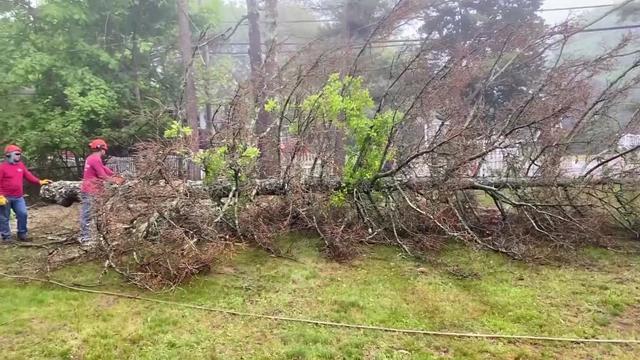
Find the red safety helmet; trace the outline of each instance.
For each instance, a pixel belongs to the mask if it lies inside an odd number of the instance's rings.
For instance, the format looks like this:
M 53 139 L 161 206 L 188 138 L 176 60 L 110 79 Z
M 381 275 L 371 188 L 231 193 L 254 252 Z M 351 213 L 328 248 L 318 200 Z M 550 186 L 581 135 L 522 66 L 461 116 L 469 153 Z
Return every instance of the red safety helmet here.
M 17 152 L 21 153 L 22 151 L 22 149 L 16 145 L 14 145 L 12 144 L 5 147 L 5 155 L 15 152 Z
M 96 139 L 92 141 L 91 141 L 89 145 L 89 147 L 93 150 L 108 150 L 108 146 L 106 142 L 104 140 L 100 139 Z

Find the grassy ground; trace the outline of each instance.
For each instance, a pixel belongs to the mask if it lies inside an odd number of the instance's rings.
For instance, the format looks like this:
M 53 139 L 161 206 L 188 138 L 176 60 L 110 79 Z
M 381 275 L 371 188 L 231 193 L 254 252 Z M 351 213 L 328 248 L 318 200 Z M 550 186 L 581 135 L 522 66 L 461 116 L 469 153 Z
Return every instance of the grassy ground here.
M 454 244 L 427 260 L 408 259 L 392 248 L 378 247 L 351 264 L 338 264 L 319 257 L 317 240 L 301 236 L 283 239 L 283 246 L 290 246 L 296 261 L 271 257 L 260 250 L 241 250 L 234 257 L 216 265 L 214 273 L 200 278 L 171 293 L 145 295 L 171 300 L 257 313 L 406 328 L 453 331 L 581 337 L 640 338 L 640 256 L 587 248 L 570 264 L 551 266 L 530 265 L 512 261 L 495 253 L 474 251 Z M 591 345 L 460 339 L 331 328 L 253 319 L 69 291 L 48 285 L 22 283 L 0 279 L 0 359 L 243 359 L 265 358 L 298 359 L 601 359 L 636 359 L 640 346 L 620 345 Z M 95 283 L 101 268 L 98 264 L 84 264 L 66 268 L 53 273 L 51 278 L 86 284 Z M 33 260 L 34 249 L 0 248 L 0 271 L 12 271 Z M 100 289 L 136 293 L 141 291 L 122 283 L 114 274 L 107 274 Z

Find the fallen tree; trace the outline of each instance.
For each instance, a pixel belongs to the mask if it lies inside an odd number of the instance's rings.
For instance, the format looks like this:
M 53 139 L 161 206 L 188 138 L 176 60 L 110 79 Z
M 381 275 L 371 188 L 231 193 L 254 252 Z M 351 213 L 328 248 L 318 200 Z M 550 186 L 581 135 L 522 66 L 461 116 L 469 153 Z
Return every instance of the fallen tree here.
M 283 256 L 273 239 L 292 231 L 311 231 L 323 240 L 325 253 L 333 259 L 347 260 L 357 255 L 362 244 L 379 243 L 396 245 L 411 256 L 436 249 L 451 238 L 472 246 L 491 249 L 518 259 L 548 259 L 585 244 L 609 245 L 621 237 L 637 237 L 640 233 L 640 200 L 635 149 L 616 153 L 617 139 L 596 138 L 596 148 L 607 147 L 611 155 L 585 171 L 582 177 L 568 177 L 563 170 L 563 157 L 577 147 L 589 149 L 588 130 L 610 114 L 640 82 L 640 59 L 637 52 L 629 52 L 627 37 L 596 57 L 562 59 L 565 44 L 581 30 L 567 25 L 546 29 L 536 23 L 503 25 L 487 18 L 485 33 L 459 43 L 426 36 L 423 43 L 397 54 L 387 75 L 369 83 L 358 71 L 365 62 L 376 63 L 363 55 L 374 37 L 392 33 L 398 24 L 414 14 L 414 2 L 401 1 L 375 28 L 360 53 L 350 55 L 342 49 L 330 49 L 318 54 L 315 47 L 290 59 L 279 72 L 283 86 L 265 106 L 277 123 L 263 133 L 255 132 L 247 88 L 241 86 L 223 111 L 225 122 L 211 138 L 209 150 L 191 153 L 178 123 L 174 124 L 173 138 L 140 144 L 134 160 L 137 175 L 122 186 L 108 187 L 97 203 L 98 250 L 107 263 L 132 282 L 147 288 L 172 287 L 203 271 L 237 244 L 252 244 Z M 290 135 L 280 154 L 281 172 L 277 179 L 262 179 L 256 170 L 261 155 L 257 145 L 273 130 L 280 136 Z M 190 182 L 166 166 L 167 158 L 179 153 L 203 164 L 205 182 Z M 78 200 L 79 183 L 61 182 L 42 188 L 43 200 L 67 206 Z M 593 88 L 593 80 L 620 58 L 637 57 L 620 75 L 603 88 Z M 477 169 L 494 158 L 502 159 L 501 173 L 493 178 L 476 177 Z M 534 69 L 523 84 L 517 78 L 523 69 Z M 342 64 L 353 62 L 348 73 L 334 66 L 337 59 Z M 557 125 L 568 118 L 574 125 L 569 129 Z M 311 167 L 302 168 L 301 156 Z M 622 161 L 625 166 L 611 166 Z
M 565 178 L 552 180 L 538 179 L 492 179 L 482 178 L 476 179 L 471 178 L 467 179 L 459 179 L 454 183 L 446 184 L 451 191 L 474 190 L 491 192 L 507 189 L 513 190 L 531 188 L 560 188 L 564 189 L 593 187 L 609 185 L 640 185 L 640 178 Z M 68 207 L 75 203 L 80 201 L 80 193 L 81 181 L 58 181 L 41 188 L 40 197 L 44 202 Z M 440 185 L 429 179 L 416 179 L 395 178 L 381 180 L 374 184 L 361 184 L 361 190 L 369 189 L 378 191 L 393 190 L 398 187 L 411 191 L 426 191 L 438 189 Z M 235 191 L 234 186 L 231 182 L 224 180 L 208 184 L 200 181 L 176 180 L 176 184 L 182 184 L 191 192 L 205 194 L 212 199 L 223 199 Z M 285 195 L 292 189 L 289 185 L 280 179 L 258 179 L 249 189 L 249 196 L 280 196 Z M 345 187 L 338 177 L 333 178 L 304 180 L 295 188 L 306 192 L 323 193 L 330 193 Z M 138 181 L 133 180 L 126 184 L 119 187 L 124 191 Z M 157 183 L 161 186 L 166 185 L 162 182 Z

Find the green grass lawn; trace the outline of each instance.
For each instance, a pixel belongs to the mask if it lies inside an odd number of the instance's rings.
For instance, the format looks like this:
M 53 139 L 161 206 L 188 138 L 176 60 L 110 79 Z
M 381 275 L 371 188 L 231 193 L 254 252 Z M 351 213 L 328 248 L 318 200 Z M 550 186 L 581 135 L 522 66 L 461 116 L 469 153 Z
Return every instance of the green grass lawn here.
M 577 337 L 640 338 L 640 256 L 587 248 L 572 264 L 545 266 L 515 262 L 491 252 L 479 252 L 454 244 L 425 262 L 406 258 L 394 248 L 377 247 L 353 263 L 340 264 L 323 259 L 318 253 L 316 240 L 303 237 L 292 237 L 282 241 L 292 244 L 292 254 L 298 261 L 275 258 L 259 250 L 242 250 L 224 263 L 216 264 L 214 273 L 199 278 L 172 292 L 157 294 L 146 293 L 125 284 L 114 274 L 107 274 L 98 289 L 140 294 L 170 300 L 256 313 L 393 327 L 449 331 Z M 99 295 L 79 293 L 43 284 L 28 284 L 2 279 L 0 283 L 0 359 L 15 359 L 352 359 L 636 359 L 640 346 L 624 345 L 595 345 L 450 338 L 325 327 L 247 318 Z M 52 278 L 68 282 L 95 283 L 102 268 L 97 264 L 85 264 L 66 268 L 51 274 Z M 0 270 L 15 271 L 31 250 L 0 247 Z

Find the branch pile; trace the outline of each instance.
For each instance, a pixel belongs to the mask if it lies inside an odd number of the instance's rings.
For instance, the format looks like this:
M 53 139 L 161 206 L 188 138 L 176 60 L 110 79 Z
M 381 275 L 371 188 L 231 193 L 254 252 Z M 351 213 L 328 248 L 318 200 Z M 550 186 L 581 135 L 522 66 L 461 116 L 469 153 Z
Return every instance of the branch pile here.
M 547 258 L 590 242 L 607 246 L 618 237 L 638 237 L 639 230 L 638 147 L 621 152 L 617 149 L 620 133 L 607 137 L 593 132 L 618 113 L 640 82 L 640 58 L 637 51 L 629 51 L 631 38 L 625 37 L 594 57 L 565 57 L 568 42 L 581 30 L 568 24 L 547 29 L 535 18 L 526 23 L 503 24 L 499 16 L 487 18 L 470 38 L 459 39 L 442 36 L 441 18 L 428 15 L 442 5 L 401 0 L 371 32 L 360 52 L 316 46 L 289 59 L 273 80 L 284 79 L 267 106 L 252 104 L 245 88 L 240 87 L 229 104 L 220 107 L 223 120 L 210 142 L 212 148 L 191 156 L 199 158 L 207 175 L 204 183 L 189 183 L 166 165 L 166 157 L 185 152 L 180 142 L 142 144 L 136 155 L 137 178 L 122 187 L 110 188 L 100 201 L 98 223 L 102 250 L 109 263 L 133 282 L 148 288 L 171 287 L 201 272 L 236 243 L 255 244 L 281 256 L 274 239 L 290 231 L 311 231 L 323 239 L 327 256 L 345 261 L 359 254 L 361 243 L 389 243 L 412 255 L 436 249 L 448 238 L 497 251 L 519 259 Z M 377 70 L 384 56 L 366 55 L 372 41 L 392 34 L 403 21 L 413 21 L 414 11 L 425 11 L 424 43 L 397 52 L 391 64 Z M 77 184 L 61 183 L 43 189 L 43 198 L 67 206 L 77 199 Z M 568 175 L 565 164 L 568 156 L 585 158 L 583 176 Z M 627 59 L 617 78 L 598 88 L 593 80 L 619 65 L 619 59 Z M 265 131 L 254 132 L 257 106 L 261 115 L 274 121 Z M 497 171 L 489 179 L 476 176 L 483 168 Z M 277 166 L 273 150 L 264 144 L 281 144 Z M 496 158 L 501 161 L 500 169 L 490 168 Z M 640 121 L 636 110 L 629 124 Z
M 200 273 L 209 271 L 214 262 L 228 252 L 232 246 L 226 226 L 220 223 L 221 209 L 213 204 L 204 193 L 189 186 L 187 182 L 180 179 L 177 173 L 166 166 L 166 157 L 177 152 L 177 148 L 168 143 L 144 143 L 137 148 L 136 164 L 139 176 L 121 187 L 108 187 L 98 200 L 96 226 L 100 241 L 96 249 L 114 269 L 133 283 L 148 289 L 171 288 Z

